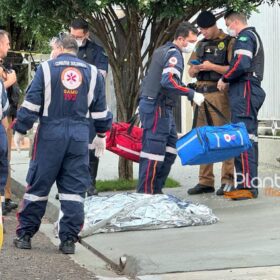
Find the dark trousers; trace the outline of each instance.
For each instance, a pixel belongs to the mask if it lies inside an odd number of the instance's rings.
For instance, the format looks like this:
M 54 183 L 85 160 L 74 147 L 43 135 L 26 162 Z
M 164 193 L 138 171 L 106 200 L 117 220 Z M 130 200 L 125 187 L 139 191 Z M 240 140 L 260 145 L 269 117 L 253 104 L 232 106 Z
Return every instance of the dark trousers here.
M 4 191 L 7 180 L 8 174 L 8 149 L 7 137 L 5 129 L 1 123 L 0 121 L 0 193 L 2 204 L 4 203 Z M 2 206 L 3 209 L 3 206 L 4 205 L 0 205 L 0 207 Z
M 94 188 L 92 189 L 96 189 L 96 180 L 98 169 L 99 162 L 99 158 L 95 156 L 95 150 L 89 150 L 89 163 L 90 173 L 91 181 L 91 185 L 89 189 Z
M 142 193 L 154 194 L 161 193 L 172 166 L 176 158 L 176 146 L 177 136 L 176 127 L 173 116 L 172 108 L 161 107 L 152 103 L 152 101 L 141 99 L 139 106 L 140 117 L 143 128 L 142 149 L 140 154 L 139 171 L 139 180 L 137 190 L 137 192 Z
M 259 83 L 253 80 L 248 80 L 246 81 L 242 81 L 235 83 L 231 83 L 229 89 L 229 97 L 231 112 L 231 118 L 233 123 L 243 122 L 246 126 L 249 135 L 252 142 L 253 147 L 239 156 L 235 158 L 235 164 L 237 179 L 237 188 L 241 189 L 245 188 L 258 187 L 258 117 L 258 113 L 265 99 L 265 91 L 261 88 Z
M 41 123 L 35 136 L 33 147 L 33 152 L 26 180 L 28 184 L 21 204 L 21 208 L 18 213 L 18 218 L 19 224 L 17 228 L 17 235 L 20 237 L 26 234 L 32 236 L 38 231 L 47 206 L 48 196 L 52 185 L 56 182 L 59 194 L 59 198 L 61 205 L 61 209 L 59 217 L 59 237 L 62 242 L 69 239 L 76 240 L 84 222 L 84 208 L 83 203 L 86 191 L 90 183 L 90 179 L 88 165 L 88 127 L 87 123 L 76 121 L 63 120 L 52 123 Z

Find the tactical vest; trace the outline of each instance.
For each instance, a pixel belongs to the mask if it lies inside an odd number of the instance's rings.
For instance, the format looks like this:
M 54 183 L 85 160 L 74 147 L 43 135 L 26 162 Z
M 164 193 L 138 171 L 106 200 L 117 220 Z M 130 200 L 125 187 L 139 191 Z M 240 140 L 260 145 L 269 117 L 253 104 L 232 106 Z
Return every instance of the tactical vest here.
M 196 50 L 196 53 L 199 60 L 203 62 L 207 60 L 211 62 L 212 63 L 219 65 L 228 65 L 229 63 L 228 59 L 227 58 L 228 54 L 228 50 L 227 52 L 229 41 L 233 38 L 227 35 L 222 39 L 212 40 L 208 40 L 204 39 L 200 41 Z M 200 81 L 218 81 L 221 77 L 223 75 L 213 71 L 200 71 L 197 76 L 197 80 Z
M 263 45 L 261 39 L 259 35 L 255 30 L 256 29 L 249 29 L 248 31 L 252 33 L 255 37 L 256 41 L 255 51 L 253 55 L 254 55 L 252 59 L 252 64 L 248 72 L 252 73 L 259 81 L 262 81 L 263 79 L 264 67 L 264 52 Z
M 168 45 L 164 45 L 156 49 L 153 54 L 152 59 L 148 72 L 143 81 L 141 87 L 141 96 L 147 96 L 153 98 L 157 98 L 158 94 L 159 94 L 161 89 L 161 85 L 160 83 L 163 70 L 165 63 L 164 58 L 166 54 L 169 49 L 170 49 L 175 47 L 169 44 Z

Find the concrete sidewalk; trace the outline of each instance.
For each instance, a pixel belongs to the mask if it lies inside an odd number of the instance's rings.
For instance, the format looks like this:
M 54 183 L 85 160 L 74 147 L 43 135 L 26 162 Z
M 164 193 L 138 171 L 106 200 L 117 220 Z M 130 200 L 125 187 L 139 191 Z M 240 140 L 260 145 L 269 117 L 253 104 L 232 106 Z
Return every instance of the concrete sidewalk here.
M 279 197 L 267 197 L 260 188 L 260 197 L 255 200 L 232 202 L 212 194 L 191 197 L 186 194 L 187 188 L 194 186 L 197 182 L 198 167 L 182 167 L 178 159 L 177 159 L 170 175 L 181 183 L 182 187 L 174 189 L 165 189 L 166 193 L 173 194 L 182 199 L 187 199 L 205 204 L 213 209 L 214 213 L 221 219 L 216 225 L 159 230 L 98 234 L 83 239 L 83 244 L 109 263 L 123 270 L 125 274 L 135 277 L 140 280 L 170 279 L 279 279 L 280 268 L 276 266 L 280 263 L 279 253 L 280 247 L 279 218 L 280 214 Z M 19 153 L 12 152 L 12 178 L 20 184 L 15 184 L 14 191 L 19 195 L 23 193 L 28 165 L 28 152 Z M 118 177 L 118 157 L 107 151 L 100 161 L 98 179 L 113 179 Z M 54 221 L 57 217 L 59 202 L 54 199 L 57 188 L 53 187 L 49 199 L 49 204 L 46 215 L 50 219 Z M 260 177 L 264 178 L 268 176 L 272 177 L 280 171 L 272 165 L 261 165 L 260 170 Z M 221 165 L 216 163 L 215 168 L 217 187 L 219 187 L 219 174 Z M 134 167 L 134 176 L 137 177 L 137 163 Z M 263 269 L 254 267 L 267 267 L 274 266 L 276 267 Z M 238 269 L 232 270 L 232 268 L 247 268 L 252 267 L 252 269 Z M 162 274 L 153 277 L 149 274 Z

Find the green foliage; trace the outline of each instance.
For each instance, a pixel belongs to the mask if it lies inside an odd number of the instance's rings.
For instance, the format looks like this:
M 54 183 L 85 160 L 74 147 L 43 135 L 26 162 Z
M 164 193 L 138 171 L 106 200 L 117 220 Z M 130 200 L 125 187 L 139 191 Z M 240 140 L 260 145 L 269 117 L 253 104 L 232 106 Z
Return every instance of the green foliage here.
M 116 180 L 97 180 L 96 185 L 98 192 L 114 191 L 118 191 L 135 190 L 137 185 L 138 180 L 129 180 L 120 179 Z M 165 185 L 165 188 L 173 188 L 180 187 L 180 186 L 179 182 L 171 178 L 168 178 Z

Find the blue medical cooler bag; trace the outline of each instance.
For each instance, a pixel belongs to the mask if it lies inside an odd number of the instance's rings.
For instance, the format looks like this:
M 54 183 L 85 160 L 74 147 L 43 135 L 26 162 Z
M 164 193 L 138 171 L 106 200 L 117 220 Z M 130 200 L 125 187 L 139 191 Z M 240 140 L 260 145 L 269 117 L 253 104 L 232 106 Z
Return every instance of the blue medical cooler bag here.
M 222 126 L 205 126 L 194 128 L 178 140 L 176 144 L 177 152 L 181 160 L 182 165 L 198 165 L 219 162 L 238 156 L 243 152 L 251 148 L 252 146 L 247 130 L 244 123 L 240 122 L 235 124 L 229 123 Z M 206 103 L 216 111 L 219 116 L 226 120 L 220 111 L 206 100 L 205 105 L 205 114 L 207 115 Z M 209 124 L 208 117 L 206 122 Z M 197 115 L 193 118 L 197 117 Z

